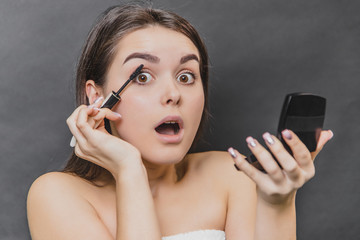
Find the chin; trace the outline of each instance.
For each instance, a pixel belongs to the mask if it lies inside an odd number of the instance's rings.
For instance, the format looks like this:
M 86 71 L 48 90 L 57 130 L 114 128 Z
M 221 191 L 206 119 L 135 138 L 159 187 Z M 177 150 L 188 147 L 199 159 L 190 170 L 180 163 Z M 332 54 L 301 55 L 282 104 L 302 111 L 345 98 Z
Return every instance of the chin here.
M 167 165 L 176 164 L 182 161 L 186 155 L 189 149 L 187 148 L 182 147 L 178 146 L 167 146 L 165 147 L 153 147 L 150 149 L 138 149 L 140 150 L 143 161 L 145 161 L 152 164 L 161 165 Z

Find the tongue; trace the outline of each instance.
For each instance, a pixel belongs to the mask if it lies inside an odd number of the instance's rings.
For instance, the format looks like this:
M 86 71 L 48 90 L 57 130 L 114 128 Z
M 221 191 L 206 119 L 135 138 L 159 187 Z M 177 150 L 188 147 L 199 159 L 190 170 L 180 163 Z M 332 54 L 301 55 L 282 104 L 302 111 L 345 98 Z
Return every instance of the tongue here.
M 161 134 L 168 135 L 174 135 L 175 133 L 174 127 L 172 125 L 168 124 L 164 124 L 160 125 L 160 126 L 156 128 L 156 131 Z

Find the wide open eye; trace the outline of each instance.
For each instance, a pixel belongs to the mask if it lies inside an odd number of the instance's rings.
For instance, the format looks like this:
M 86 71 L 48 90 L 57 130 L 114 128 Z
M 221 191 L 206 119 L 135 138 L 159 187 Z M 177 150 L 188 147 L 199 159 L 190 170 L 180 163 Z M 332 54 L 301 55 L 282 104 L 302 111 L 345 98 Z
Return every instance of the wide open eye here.
M 147 73 L 143 73 L 145 72 L 141 73 L 136 77 L 136 82 L 140 84 L 145 84 L 149 82 L 149 80 L 150 82 L 152 78 L 151 74 Z
M 195 80 L 195 78 L 193 74 L 191 73 L 183 73 L 179 75 L 177 79 L 180 83 L 186 84 L 190 84 L 194 82 Z

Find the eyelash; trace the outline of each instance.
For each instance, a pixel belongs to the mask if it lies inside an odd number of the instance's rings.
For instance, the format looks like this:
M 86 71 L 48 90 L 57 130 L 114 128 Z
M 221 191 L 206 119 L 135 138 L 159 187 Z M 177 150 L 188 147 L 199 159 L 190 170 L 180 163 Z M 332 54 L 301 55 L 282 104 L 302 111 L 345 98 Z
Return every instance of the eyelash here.
M 190 74 L 193 78 L 194 79 L 193 82 L 189 83 L 186 84 L 186 83 L 183 85 L 190 85 L 194 84 L 197 79 L 197 74 L 196 74 L 191 71 L 187 70 L 185 71 L 180 73 L 176 76 L 176 80 L 180 75 L 185 74 Z M 149 83 L 141 83 L 137 81 L 137 77 L 141 74 L 145 73 L 150 74 L 152 78 L 153 78 L 153 77 L 150 71 L 146 69 L 142 69 L 142 70 L 139 74 L 134 80 L 134 82 L 138 84 L 139 85 L 144 86 L 142 85 L 146 85 Z M 152 80 L 151 78 L 150 82 Z
M 133 81 L 139 85 L 142 86 L 148 84 L 146 83 L 141 83 L 137 81 L 138 76 L 141 74 L 147 73 L 147 74 L 151 75 L 151 76 L 153 79 L 152 75 L 148 70 L 143 68 L 139 74 Z
M 177 78 L 181 76 L 183 74 L 190 74 L 193 78 L 193 82 L 185 84 L 188 85 L 194 84 L 197 78 L 197 75 L 194 73 L 190 71 L 186 71 L 181 73 L 177 76 Z

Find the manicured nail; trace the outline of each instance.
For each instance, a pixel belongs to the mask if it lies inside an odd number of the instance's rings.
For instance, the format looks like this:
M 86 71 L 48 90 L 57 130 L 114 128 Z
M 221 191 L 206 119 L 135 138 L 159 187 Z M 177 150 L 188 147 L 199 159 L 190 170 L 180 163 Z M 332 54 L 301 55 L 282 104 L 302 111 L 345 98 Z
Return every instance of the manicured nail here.
M 271 135 L 267 132 L 263 134 L 263 137 L 266 142 L 271 145 L 273 145 L 275 142 Z
M 102 100 L 104 98 L 101 96 L 99 97 L 95 100 L 93 104 L 95 104 Z
M 333 130 L 328 130 L 330 134 L 329 139 L 330 140 L 333 138 L 334 134 L 332 131 Z
M 256 144 L 254 138 L 250 137 L 248 137 L 247 136 L 246 141 L 251 147 L 256 147 Z
M 119 117 L 122 117 L 122 115 L 117 112 L 112 112 Z
M 291 140 L 292 138 L 291 132 L 287 129 L 286 129 L 282 131 L 282 134 L 286 139 Z
M 234 158 L 238 157 L 237 156 L 237 155 L 232 147 L 231 146 L 228 150 L 229 154 Z

